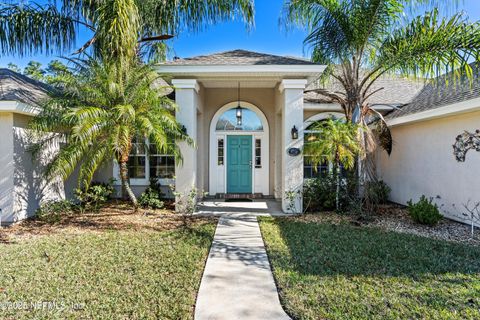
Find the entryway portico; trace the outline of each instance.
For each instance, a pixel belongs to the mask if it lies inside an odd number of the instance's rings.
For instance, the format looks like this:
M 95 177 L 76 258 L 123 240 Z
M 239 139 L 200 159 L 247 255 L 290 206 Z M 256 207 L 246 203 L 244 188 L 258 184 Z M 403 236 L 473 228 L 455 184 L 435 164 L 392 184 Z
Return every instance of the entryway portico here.
M 177 165 L 175 173 L 175 184 L 177 193 L 186 193 L 194 187 L 214 195 L 233 193 L 258 194 L 282 199 L 283 210 L 288 211 L 289 204 L 285 198 L 285 192 L 300 190 L 303 184 L 303 155 L 288 151 L 292 148 L 302 149 L 304 120 L 303 103 L 305 87 L 322 73 L 325 67 L 305 60 L 254 53 L 240 50 L 234 51 L 188 59 L 181 59 L 160 65 L 157 70 L 162 74 L 168 74 L 175 89 L 175 98 L 178 108 L 176 115 L 179 122 L 186 127 L 187 133 L 197 144 L 194 148 L 182 142 L 180 146 L 184 163 Z M 241 125 L 235 122 L 234 113 L 239 104 L 243 112 Z M 296 198 L 296 211 L 301 211 L 301 198 Z M 292 137 L 292 128 L 298 129 L 298 138 Z

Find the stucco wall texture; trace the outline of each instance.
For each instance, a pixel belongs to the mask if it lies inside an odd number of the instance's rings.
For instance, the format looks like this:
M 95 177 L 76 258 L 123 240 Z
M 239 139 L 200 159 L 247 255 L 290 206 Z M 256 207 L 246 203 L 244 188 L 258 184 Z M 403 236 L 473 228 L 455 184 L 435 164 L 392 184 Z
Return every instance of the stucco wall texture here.
M 453 219 L 462 221 L 466 218 L 461 214 L 466 211 L 463 205 L 480 201 L 480 152 L 471 149 L 467 154 L 465 162 L 457 162 L 453 153 L 453 146 L 456 136 L 466 131 L 473 132 L 480 127 L 480 111 L 397 126 L 391 128 L 394 143 L 392 153 L 389 157 L 383 150 L 377 156 L 378 163 L 377 168 L 379 176 L 392 188 L 391 200 L 397 203 L 404 204 L 411 199 L 417 201 L 421 195 L 434 198 L 444 215 Z
M 33 216 L 41 203 L 51 200 L 63 199 L 72 196 L 75 185 L 75 174 L 64 183 L 60 178 L 51 180 L 46 179 L 43 174 L 45 165 L 58 148 L 59 144 L 58 140 L 54 142 L 39 153 L 37 158 L 33 158 L 31 153 L 28 149 L 31 144 L 28 134 L 28 123 L 31 117 L 23 115 L 22 114 L 4 114 L 0 116 L 0 125 L 3 139 L 0 142 L 2 152 L 1 167 L 2 169 L 0 183 L 0 207 L 2 210 L 2 224 L 8 224 Z

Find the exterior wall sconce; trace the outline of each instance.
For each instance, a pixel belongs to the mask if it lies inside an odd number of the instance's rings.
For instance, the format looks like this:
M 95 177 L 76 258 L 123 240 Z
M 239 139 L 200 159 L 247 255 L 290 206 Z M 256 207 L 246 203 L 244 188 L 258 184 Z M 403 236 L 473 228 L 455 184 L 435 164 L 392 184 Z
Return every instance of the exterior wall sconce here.
M 237 126 L 241 126 L 242 124 L 242 108 L 240 104 L 240 83 L 239 81 L 238 86 L 237 98 L 238 100 L 238 105 L 236 109 L 236 112 Z
M 187 133 L 187 127 L 186 129 L 185 125 L 182 125 L 181 129 L 182 133 L 186 135 Z
M 298 130 L 295 125 L 294 125 L 292 129 L 291 130 L 291 136 L 293 140 L 299 139 L 298 138 Z

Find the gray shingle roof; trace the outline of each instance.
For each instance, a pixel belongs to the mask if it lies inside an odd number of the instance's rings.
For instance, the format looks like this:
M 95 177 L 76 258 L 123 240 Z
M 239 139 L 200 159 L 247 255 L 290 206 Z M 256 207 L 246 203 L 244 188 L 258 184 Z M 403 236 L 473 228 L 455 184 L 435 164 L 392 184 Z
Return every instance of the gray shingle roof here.
M 33 106 L 38 106 L 41 101 L 46 98 L 51 90 L 51 87 L 43 83 L 8 69 L 0 68 L 0 101 L 18 101 Z
M 369 92 L 382 88 L 384 89 L 376 93 L 369 98 L 368 102 L 373 105 L 403 105 L 412 101 L 413 98 L 421 91 L 424 86 L 424 81 L 418 81 L 396 76 L 385 75 L 379 78 L 372 86 Z M 323 85 L 316 83 L 312 84 L 308 89 L 323 88 L 333 92 L 344 92 L 344 89 L 338 81 L 332 81 Z M 304 96 L 304 101 L 308 103 L 331 103 L 332 101 L 328 98 L 320 94 L 313 92 L 307 92 Z
M 385 118 L 390 119 L 438 108 L 443 106 L 468 100 L 480 97 L 480 67 L 471 64 L 474 72 L 472 81 L 465 76 L 458 79 L 455 79 L 452 73 L 440 77 L 425 86 L 423 90 L 418 94 L 412 102 L 404 106 L 399 110 L 395 110 L 389 113 Z
M 237 49 L 237 50 L 229 51 L 207 55 L 203 55 L 189 58 L 178 59 L 164 63 L 164 65 L 315 65 L 315 63 L 305 59 L 292 57 L 280 56 L 255 52 Z

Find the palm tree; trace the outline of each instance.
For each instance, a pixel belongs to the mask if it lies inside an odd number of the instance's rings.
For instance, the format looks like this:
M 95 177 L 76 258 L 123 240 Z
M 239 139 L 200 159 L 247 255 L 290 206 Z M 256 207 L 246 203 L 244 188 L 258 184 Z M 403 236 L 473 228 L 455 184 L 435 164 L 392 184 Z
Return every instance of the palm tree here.
M 133 139 L 148 140 L 159 152 L 175 155 L 177 161 L 181 161 L 181 155 L 175 142 L 182 140 L 193 143 L 182 130 L 174 115 L 175 106 L 159 85 L 159 77 L 152 67 L 139 62 L 122 67 L 115 61 L 92 59 L 73 60 L 76 66 L 74 72 L 75 76 L 69 77 L 61 92 L 55 94 L 46 103 L 39 115 L 32 120 L 31 127 L 38 135 L 39 141 L 34 148 L 38 150 L 58 137 L 51 132 L 60 133 L 67 141 L 47 166 L 46 175 L 67 178 L 79 167 L 78 185 L 82 189 L 88 189 L 90 183 L 96 170 L 103 164 L 116 160 L 119 165 L 119 174 L 124 195 L 137 207 L 137 200 L 130 187 L 128 173 L 128 162 Z
M 360 124 L 366 129 L 359 139 L 366 154 L 373 154 L 377 144 L 372 131 L 367 125 L 372 118 L 377 118 L 380 145 L 390 154 L 392 147 L 392 139 L 383 117 L 371 107 L 370 98 L 383 88 L 373 89 L 375 82 L 386 73 L 415 78 L 432 79 L 443 73 L 452 71 L 459 76 L 463 71 L 471 77 L 472 69 L 469 63 L 473 60 L 480 61 L 480 23 L 470 23 L 464 13 L 456 13 L 449 17 L 442 16 L 436 8 L 416 17 L 411 14 L 417 6 L 451 5 L 457 1 L 433 0 L 290 0 L 285 4 L 286 20 L 290 23 L 295 23 L 307 28 L 309 33 L 304 43 L 312 49 L 312 60 L 328 65 L 324 76 L 342 89 L 334 92 L 321 88 L 312 90 L 328 98 L 331 102 L 338 103 L 344 111 L 347 121 Z M 375 171 L 367 160 L 362 167 L 367 178 L 375 179 Z
M 340 175 L 341 165 L 348 170 L 354 167 L 356 157 L 361 154 L 362 150 L 357 139 L 358 134 L 361 129 L 358 125 L 350 122 L 346 122 L 340 119 L 329 119 L 315 123 L 309 128 L 314 133 L 309 133 L 309 137 L 305 143 L 304 148 L 304 154 L 309 156 L 305 158 L 316 168 L 320 164 L 325 162 L 334 164 L 334 168 L 333 172 L 335 176 L 336 184 L 336 208 L 339 209 Z
M 241 17 L 249 26 L 253 24 L 254 7 L 253 0 L 212 0 L 206 1 L 172 0 L 165 1 L 153 0 L 61 0 L 61 6 L 50 4 L 40 5 L 36 4 L 0 3 L 0 53 L 5 54 L 20 54 L 64 52 L 73 48 L 80 27 L 85 28 L 91 32 L 91 38 L 75 52 L 82 53 L 88 48 L 92 48 L 92 54 L 118 58 L 122 61 L 129 61 L 132 56 L 139 53 L 154 55 L 156 50 L 165 50 L 157 43 L 172 37 L 185 29 L 198 30 L 205 25 L 237 17 Z

